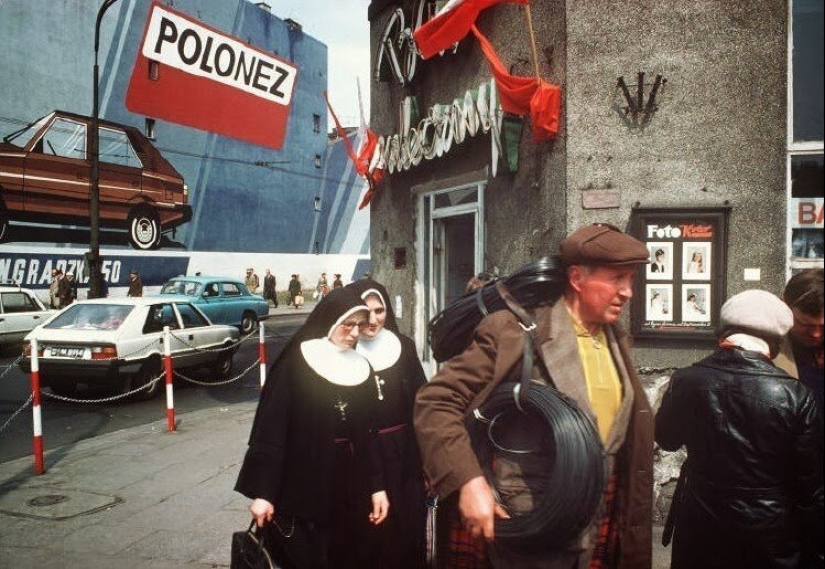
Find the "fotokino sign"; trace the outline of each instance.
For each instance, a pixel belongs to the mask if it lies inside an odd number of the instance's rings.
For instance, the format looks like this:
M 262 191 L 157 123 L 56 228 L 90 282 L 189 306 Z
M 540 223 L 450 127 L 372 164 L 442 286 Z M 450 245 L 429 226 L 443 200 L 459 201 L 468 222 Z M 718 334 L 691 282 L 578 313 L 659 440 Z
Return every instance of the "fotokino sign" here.
M 131 111 L 276 149 L 282 148 L 298 69 L 291 64 L 158 3 L 154 3 L 151 8 L 141 47 L 131 77 L 125 105 Z

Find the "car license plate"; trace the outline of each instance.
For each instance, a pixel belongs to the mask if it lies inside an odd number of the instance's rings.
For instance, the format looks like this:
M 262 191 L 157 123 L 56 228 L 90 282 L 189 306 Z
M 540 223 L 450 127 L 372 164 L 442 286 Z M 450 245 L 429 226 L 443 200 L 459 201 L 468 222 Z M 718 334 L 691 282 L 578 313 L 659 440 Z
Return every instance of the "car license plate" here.
M 52 347 L 50 352 L 52 357 L 75 358 L 82 358 L 84 354 L 85 349 L 76 347 Z

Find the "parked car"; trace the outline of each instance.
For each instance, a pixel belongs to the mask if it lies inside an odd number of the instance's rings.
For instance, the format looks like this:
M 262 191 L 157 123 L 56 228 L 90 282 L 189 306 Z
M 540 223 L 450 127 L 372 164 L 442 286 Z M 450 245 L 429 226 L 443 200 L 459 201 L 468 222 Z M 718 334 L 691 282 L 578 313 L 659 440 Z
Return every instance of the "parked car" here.
M 269 304 L 262 296 L 251 294 L 243 282 L 225 277 L 213 276 L 180 276 L 169 280 L 161 288 L 158 296 L 173 299 L 182 295 L 204 312 L 212 322 L 238 326 L 242 334 L 249 334 L 255 330 L 259 321 L 269 318 Z
M 178 370 L 189 368 L 208 367 L 218 380 L 228 375 L 232 366 L 232 359 L 239 343 L 239 332 L 235 327 L 211 323 L 204 314 L 183 297 L 172 301 L 149 297 L 86 299 L 73 303 L 33 330 L 25 337 L 26 342 L 37 339 L 41 385 L 58 394 L 70 396 L 80 383 L 109 387 L 115 392 L 126 393 L 144 385 L 148 387 L 138 395 L 147 398 L 153 396 L 163 388 L 163 380 L 148 386 L 163 370 L 163 328 L 168 325 L 171 330 L 171 352 L 174 367 Z M 30 370 L 30 358 L 22 358 L 18 364 L 27 374 Z
M 22 342 L 24 338 L 33 328 L 46 320 L 57 311 L 46 307 L 33 291 L 15 285 L 11 286 L 2 285 L 0 289 L 0 347 L 4 347 L 15 343 Z
M 90 225 L 90 203 L 92 152 L 89 132 L 92 127 L 92 118 L 63 111 L 55 111 L 30 125 L 7 136 L 0 143 L 0 241 L 7 236 L 9 221 L 19 221 L 51 224 Z M 149 140 L 137 128 L 103 120 L 99 120 L 99 228 L 104 229 L 126 229 L 133 248 L 141 250 L 155 249 L 160 246 L 162 234 L 171 231 L 191 219 L 191 207 L 188 203 L 187 188 L 182 177 Z

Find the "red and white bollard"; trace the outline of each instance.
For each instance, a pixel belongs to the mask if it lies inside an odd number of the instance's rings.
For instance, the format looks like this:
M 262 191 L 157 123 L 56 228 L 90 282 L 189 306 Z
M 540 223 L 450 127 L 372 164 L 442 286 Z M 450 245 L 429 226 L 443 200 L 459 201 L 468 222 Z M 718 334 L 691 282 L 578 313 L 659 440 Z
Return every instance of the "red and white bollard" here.
M 164 326 L 164 357 L 165 379 L 166 390 L 167 412 L 166 410 L 168 431 L 175 432 L 175 416 L 173 390 L 173 372 L 171 352 L 170 327 Z
M 42 430 L 41 405 L 41 397 L 38 354 L 38 345 L 36 339 L 32 339 L 30 348 L 31 352 L 30 356 L 31 362 L 31 383 L 33 406 L 33 447 L 35 472 L 38 476 L 44 473 L 44 456 Z
M 265 382 L 266 370 L 266 351 L 264 339 L 265 334 L 264 331 L 264 326 L 262 322 L 259 326 L 259 349 L 260 371 L 260 387 L 263 388 Z

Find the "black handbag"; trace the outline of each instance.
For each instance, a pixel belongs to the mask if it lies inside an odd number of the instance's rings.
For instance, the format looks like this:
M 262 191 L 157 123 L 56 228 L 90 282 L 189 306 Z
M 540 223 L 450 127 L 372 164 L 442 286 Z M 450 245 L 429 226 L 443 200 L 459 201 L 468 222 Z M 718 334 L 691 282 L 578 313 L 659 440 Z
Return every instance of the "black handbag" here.
M 281 569 L 273 561 L 265 544 L 263 528 L 257 528 L 254 519 L 246 531 L 239 531 L 232 534 L 230 569 Z

